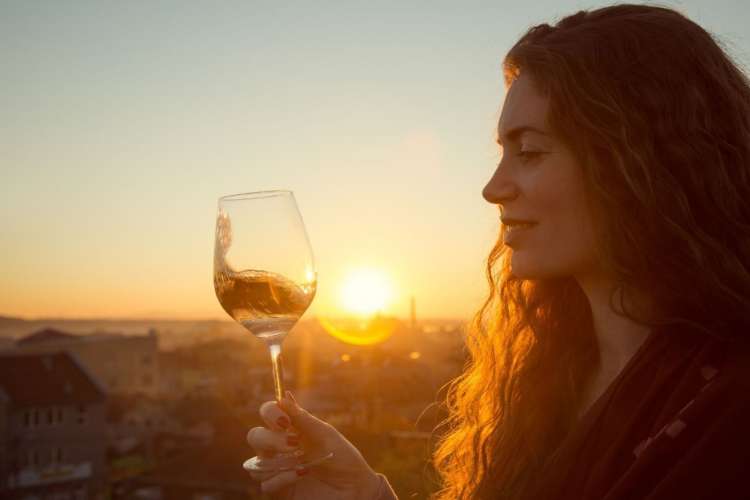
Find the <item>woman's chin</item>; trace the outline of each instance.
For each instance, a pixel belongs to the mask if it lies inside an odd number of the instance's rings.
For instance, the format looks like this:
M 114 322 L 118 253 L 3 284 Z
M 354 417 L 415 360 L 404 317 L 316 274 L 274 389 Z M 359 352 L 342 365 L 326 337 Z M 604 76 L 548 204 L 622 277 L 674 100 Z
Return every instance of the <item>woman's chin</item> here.
M 534 266 L 530 266 L 525 260 L 522 255 L 519 255 L 514 252 L 513 256 L 512 256 L 510 269 L 512 274 L 516 277 L 520 279 L 533 279 L 533 274 Z
M 549 271 L 546 272 L 542 267 L 526 261 L 521 255 L 514 255 L 511 261 L 510 272 L 511 270 L 512 275 L 519 279 L 526 280 L 542 279 L 551 277 Z

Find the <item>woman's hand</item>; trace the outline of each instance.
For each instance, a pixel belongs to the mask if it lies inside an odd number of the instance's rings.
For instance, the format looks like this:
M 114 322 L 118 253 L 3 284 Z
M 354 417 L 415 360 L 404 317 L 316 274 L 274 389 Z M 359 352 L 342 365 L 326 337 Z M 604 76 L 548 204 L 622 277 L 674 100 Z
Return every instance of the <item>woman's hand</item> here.
M 382 481 L 369 466 L 359 451 L 332 426 L 313 416 L 298 405 L 289 391 L 279 403 L 272 401 L 264 403 L 259 411 L 267 427 L 254 427 L 247 433 L 247 441 L 262 458 L 272 457 L 277 453 L 291 451 L 299 446 L 306 452 L 302 460 L 314 459 L 332 452 L 334 456 L 308 468 L 300 467 L 296 470 L 277 472 L 250 472 L 253 479 L 260 482 L 262 491 L 274 494 L 274 498 L 293 500 L 339 499 L 344 500 L 370 500 L 376 498 Z M 291 427 L 300 438 L 297 442 L 292 438 L 290 443 L 286 430 Z

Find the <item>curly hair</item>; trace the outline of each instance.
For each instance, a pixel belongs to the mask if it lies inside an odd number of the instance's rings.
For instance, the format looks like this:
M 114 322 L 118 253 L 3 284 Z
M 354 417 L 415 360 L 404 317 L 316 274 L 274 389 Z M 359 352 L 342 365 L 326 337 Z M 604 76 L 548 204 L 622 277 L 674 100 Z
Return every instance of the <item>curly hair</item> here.
M 744 335 L 750 319 L 750 86 L 747 77 L 704 29 L 672 9 L 642 5 L 617 5 L 567 16 L 554 26 L 543 24 L 532 28 L 511 48 L 503 63 L 506 87 L 525 72 L 550 102 L 548 121 L 558 137 L 570 146 L 583 172 L 587 198 L 594 220 L 602 258 L 617 280 L 609 302 L 614 310 L 638 323 L 652 327 L 683 322 L 728 342 Z M 524 498 L 524 491 L 576 422 L 585 388 L 600 364 L 589 301 L 572 276 L 546 280 L 521 280 L 510 272 L 510 252 L 501 235 L 487 260 L 486 275 L 491 290 L 466 335 L 470 357 L 464 372 L 447 387 L 448 416 L 432 462 L 443 480 L 438 499 Z M 628 309 L 628 299 L 645 292 L 653 306 L 648 317 Z

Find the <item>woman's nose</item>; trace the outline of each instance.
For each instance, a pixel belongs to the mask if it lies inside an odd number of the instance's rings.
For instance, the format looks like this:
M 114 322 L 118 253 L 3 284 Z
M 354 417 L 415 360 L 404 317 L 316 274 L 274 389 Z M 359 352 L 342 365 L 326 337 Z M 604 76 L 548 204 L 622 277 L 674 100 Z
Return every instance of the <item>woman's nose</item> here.
M 500 204 L 513 199 L 518 195 L 518 188 L 516 184 L 506 177 L 505 177 L 501 171 L 501 166 L 498 167 L 492 177 L 483 189 L 482 194 L 485 200 L 494 204 Z

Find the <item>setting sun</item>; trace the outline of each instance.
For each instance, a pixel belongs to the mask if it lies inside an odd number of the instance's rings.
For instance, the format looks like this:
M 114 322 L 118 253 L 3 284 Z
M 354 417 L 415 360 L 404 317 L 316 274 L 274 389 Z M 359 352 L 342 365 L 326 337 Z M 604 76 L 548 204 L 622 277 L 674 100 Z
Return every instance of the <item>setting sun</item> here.
M 350 274 L 346 279 L 341 289 L 341 302 L 345 309 L 351 312 L 359 314 L 367 315 L 382 311 L 392 297 L 392 288 L 390 282 L 383 273 L 373 269 L 358 269 Z

